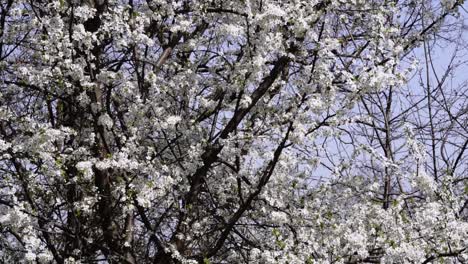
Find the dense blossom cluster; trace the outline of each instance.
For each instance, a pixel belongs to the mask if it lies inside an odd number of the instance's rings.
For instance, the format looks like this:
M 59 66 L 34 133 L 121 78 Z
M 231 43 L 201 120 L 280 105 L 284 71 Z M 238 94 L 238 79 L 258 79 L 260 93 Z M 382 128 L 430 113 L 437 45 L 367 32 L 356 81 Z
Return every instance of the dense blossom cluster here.
M 434 176 L 427 164 L 430 159 L 411 122 L 389 129 L 390 121 L 375 114 L 369 99 L 403 87 L 415 66 L 405 60 L 410 51 L 444 26 L 444 22 L 463 1 L 267 0 L 96 0 L 92 1 L 60 0 L 47 1 L 1 0 L 0 26 L 0 260 L 6 263 L 88 263 L 102 261 L 110 263 L 427 263 L 440 260 L 453 263 L 468 261 L 467 168 L 457 164 L 466 160 L 465 147 L 452 167 Z M 403 136 L 396 142 L 377 145 L 375 135 L 393 132 Z

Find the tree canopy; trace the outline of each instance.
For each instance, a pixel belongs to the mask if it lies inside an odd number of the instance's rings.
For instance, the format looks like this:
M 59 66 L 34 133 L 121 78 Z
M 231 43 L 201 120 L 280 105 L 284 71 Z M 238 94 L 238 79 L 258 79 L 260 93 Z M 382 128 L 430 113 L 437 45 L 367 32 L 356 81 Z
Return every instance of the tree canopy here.
M 0 9 L 0 260 L 5 263 L 368 263 L 462 263 L 468 260 L 468 102 L 467 84 L 449 85 L 452 75 L 462 64 L 463 43 L 459 40 L 444 72 L 434 66 L 432 56 L 434 44 L 451 38 L 461 27 L 458 13 L 464 1 L 399 0 L 91 0 L 1 0 Z

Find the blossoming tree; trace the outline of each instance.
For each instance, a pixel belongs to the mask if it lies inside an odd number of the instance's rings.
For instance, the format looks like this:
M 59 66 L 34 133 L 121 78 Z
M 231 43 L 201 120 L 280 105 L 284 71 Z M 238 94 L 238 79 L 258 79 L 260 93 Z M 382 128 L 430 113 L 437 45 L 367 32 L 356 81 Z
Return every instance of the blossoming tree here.
M 466 160 L 465 147 L 458 149 L 446 172 L 431 177 L 438 167 L 426 168 L 424 141 L 419 141 L 412 123 L 396 128 L 391 111 L 392 93 L 404 85 L 412 67 L 406 58 L 409 53 L 443 28 L 447 19 L 456 12 L 462 1 L 396 0 L 238 0 L 232 1 L 172 0 L 54 0 L 50 1 L 2 0 L 0 22 L 0 255 L 2 262 L 73 263 L 340 263 L 425 263 L 438 260 L 457 262 L 468 261 L 467 179 L 462 162 Z M 461 114 L 448 128 L 463 127 Z M 392 138 L 393 128 L 401 130 L 399 139 Z M 443 108 L 450 115 L 450 107 Z

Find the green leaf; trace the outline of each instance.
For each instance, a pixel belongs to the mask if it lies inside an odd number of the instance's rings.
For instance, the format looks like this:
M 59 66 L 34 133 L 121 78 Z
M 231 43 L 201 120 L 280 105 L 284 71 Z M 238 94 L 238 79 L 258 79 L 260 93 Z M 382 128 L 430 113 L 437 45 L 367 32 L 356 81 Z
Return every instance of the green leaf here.
M 280 235 L 280 231 L 278 229 L 274 228 L 273 228 L 272 232 L 275 237 L 279 237 Z
M 292 188 L 296 189 L 294 188 L 296 188 L 298 183 L 297 180 L 294 180 L 292 183 Z
M 286 243 L 282 241 L 278 240 L 276 242 L 278 246 L 280 249 L 284 249 L 286 247 Z

